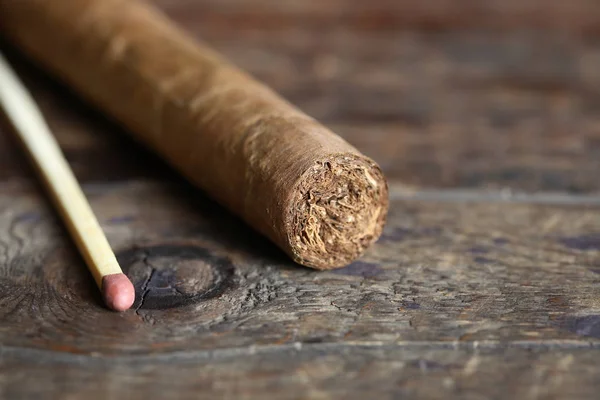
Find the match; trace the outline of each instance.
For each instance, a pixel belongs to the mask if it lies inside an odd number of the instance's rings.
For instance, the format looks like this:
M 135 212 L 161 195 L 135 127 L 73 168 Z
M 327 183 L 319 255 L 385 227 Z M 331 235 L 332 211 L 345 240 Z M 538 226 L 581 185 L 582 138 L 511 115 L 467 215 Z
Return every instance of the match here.
M 105 235 L 70 167 L 33 98 L 4 58 L 0 53 L 0 105 L 43 180 L 67 228 L 101 291 L 105 304 L 114 311 L 125 311 L 131 307 L 135 299 L 135 291 L 133 285 L 121 269 Z

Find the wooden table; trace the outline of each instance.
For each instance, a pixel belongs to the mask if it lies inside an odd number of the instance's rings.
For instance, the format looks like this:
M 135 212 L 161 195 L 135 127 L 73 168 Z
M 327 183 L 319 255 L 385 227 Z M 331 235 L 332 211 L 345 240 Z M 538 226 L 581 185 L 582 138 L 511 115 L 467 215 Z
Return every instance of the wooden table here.
M 401 398 L 414 397 L 454 399 L 515 398 L 597 398 L 600 388 L 600 8 L 595 0 L 437 0 L 418 2 L 410 0 L 154 0 L 178 22 L 346 138 L 382 165 L 391 183 L 391 212 L 383 237 L 361 260 L 339 271 L 318 272 L 294 265 L 276 248 L 181 179 L 162 162 L 132 141 L 117 127 L 10 49 L 11 57 L 41 103 L 108 236 L 138 293 L 134 309 L 122 314 L 106 311 L 91 279 L 5 124 L 0 131 L 0 398 L 173 399 Z

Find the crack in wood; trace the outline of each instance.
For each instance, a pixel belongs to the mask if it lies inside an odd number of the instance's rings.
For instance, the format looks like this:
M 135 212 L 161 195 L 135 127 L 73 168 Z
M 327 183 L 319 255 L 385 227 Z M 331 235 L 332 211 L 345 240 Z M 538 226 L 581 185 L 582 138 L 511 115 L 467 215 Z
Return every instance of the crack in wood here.
M 139 311 L 143 306 L 147 296 L 150 291 L 148 288 L 149 283 L 156 272 L 156 269 L 148 262 L 149 254 L 146 250 L 142 262 L 151 269 L 150 273 L 147 278 L 142 287 L 141 292 L 141 297 L 139 305 L 136 307 L 135 312 L 138 315 L 140 315 Z

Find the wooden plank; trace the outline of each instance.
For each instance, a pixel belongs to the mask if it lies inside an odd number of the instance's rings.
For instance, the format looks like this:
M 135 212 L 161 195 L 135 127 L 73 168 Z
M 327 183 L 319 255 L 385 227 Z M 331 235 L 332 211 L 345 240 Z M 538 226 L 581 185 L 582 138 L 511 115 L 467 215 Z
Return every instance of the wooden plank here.
M 594 398 L 600 388 L 597 361 L 600 350 L 588 348 L 539 348 L 501 347 L 491 344 L 481 344 L 477 347 L 378 345 L 299 344 L 248 348 L 159 356 L 110 357 L 57 354 L 49 352 L 4 348 L 0 362 L 0 395 L 4 398 L 80 398 L 99 399 L 114 398 L 143 399 L 175 393 L 179 399 L 276 399 L 337 398 L 349 399 L 382 398 L 476 399 L 487 398 L 503 399 L 526 398 L 560 399 L 569 398 Z
M 600 167 L 600 128 L 596 117 L 600 109 L 600 47 L 597 42 L 545 33 L 461 33 L 433 34 L 393 32 L 360 33 L 344 29 L 327 31 L 291 30 L 276 36 L 259 28 L 251 35 L 206 29 L 200 21 L 186 26 L 195 34 L 201 36 L 239 65 L 267 83 L 310 114 L 322 121 L 381 164 L 390 179 L 421 187 L 510 188 L 529 191 L 598 192 L 600 188 L 596 173 Z M 18 62 L 49 118 L 79 177 L 85 180 L 116 180 L 155 177 L 164 178 L 164 166 L 142 151 L 117 128 L 26 63 Z M 4 132 L 0 132 L 0 180 L 28 176 Z
M 573 0 L 566 2 L 558 0 L 429 0 L 423 3 L 410 0 L 373 0 L 366 2 L 350 0 L 336 0 L 325 2 L 310 0 L 299 2 L 292 0 L 210 0 L 206 1 L 184 0 L 152 0 L 179 20 L 191 23 L 201 20 L 207 29 L 235 31 L 242 30 L 267 29 L 274 32 L 280 32 L 296 25 L 322 30 L 333 25 L 343 24 L 353 30 L 363 32 L 390 30 L 421 30 L 441 32 L 482 29 L 498 31 L 526 30 L 537 29 L 579 35 L 596 36 L 599 32 L 600 11 L 595 0 Z
M 125 270 L 135 284 L 138 296 L 134 311 L 118 314 L 104 310 L 90 276 L 45 202 L 32 188 L 5 185 L 0 195 L 0 342 L 4 345 L 82 353 L 123 354 L 214 349 L 299 342 L 316 343 L 423 341 L 524 341 L 569 340 L 594 341 L 600 338 L 600 305 L 597 294 L 599 280 L 600 228 L 599 205 L 535 205 L 520 203 L 410 200 L 410 194 L 392 186 L 393 199 L 389 222 L 381 241 L 360 261 L 338 271 L 318 272 L 294 265 L 272 245 L 186 185 L 162 185 L 142 183 L 86 186 L 93 206 Z
M 121 315 L 105 310 L 92 280 L 46 200 L 6 128 L 0 124 L 0 398 L 144 398 L 177 391 L 177 398 L 481 398 L 593 398 L 599 390 L 600 310 L 597 287 L 600 280 L 600 181 L 596 178 L 600 162 L 600 43 L 600 9 L 594 0 L 436 0 L 422 3 L 408 0 L 303 0 L 154 0 L 187 31 L 204 40 L 381 163 L 391 182 L 392 206 L 384 237 L 363 259 L 340 271 L 318 272 L 296 266 L 268 242 L 192 188 L 115 126 L 11 50 L 11 56 L 38 98 L 105 229 L 138 293 L 134 309 Z M 534 193 L 512 195 L 504 187 Z

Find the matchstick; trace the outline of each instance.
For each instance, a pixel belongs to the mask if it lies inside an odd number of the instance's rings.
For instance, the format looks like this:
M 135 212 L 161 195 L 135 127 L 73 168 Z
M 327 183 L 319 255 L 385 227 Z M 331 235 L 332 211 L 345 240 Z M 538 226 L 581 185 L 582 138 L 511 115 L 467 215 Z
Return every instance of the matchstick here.
M 76 179 L 35 102 L 9 65 L 5 58 L 0 53 L 0 104 L 37 169 L 53 199 L 71 235 L 103 295 L 106 306 L 117 311 L 124 311 L 130 308 L 134 301 L 135 293 L 132 283 L 122 271 L 111 248 Z

